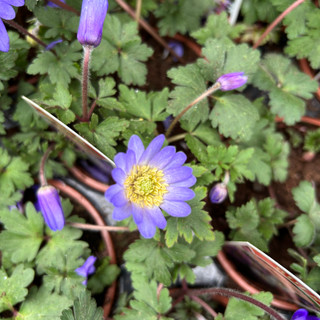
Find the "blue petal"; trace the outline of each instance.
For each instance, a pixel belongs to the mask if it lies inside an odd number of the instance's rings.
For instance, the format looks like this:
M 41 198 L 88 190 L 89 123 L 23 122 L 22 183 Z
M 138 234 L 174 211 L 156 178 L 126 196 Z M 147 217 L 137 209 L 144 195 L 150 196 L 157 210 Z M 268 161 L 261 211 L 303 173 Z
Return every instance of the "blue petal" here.
M 9 4 L 4 2 L 0 2 L 0 18 L 7 20 L 11 20 L 15 18 L 15 11 Z
M 112 217 L 115 220 L 120 221 L 125 219 L 129 217 L 132 213 L 132 207 L 130 203 L 129 202 L 126 206 L 120 207 L 119 208 L 115 207 L 113 212 Z
M 132 213 L 134 221 L 137 225 L 142 222 L 142 221 L 144 217 L 144 209 L 132 203 Z
M 188 216 L 191 212 L 191 208 L 186 202 L 178 201 L 172 201 L 164 200 L 162 204 L 161 203 L 160 208 L 167 212 L 170 215 L 176 217 L 184 217 Z
M 187 157 L 184 153 L 180 151 L 181 152 L 177 152 L 175 155 L 165 168 L 162 169 L 168 169 L 177 167 L 182 166 L 185 162 L 187 158 Z
M 305 309 L 298 309 L 293 315 L 291 319 L 292 320 L 305 320 L 307 319 L 308 311 Z
M 5 27 L 4 24 L 0 18 L 0 51 L 7 52 L 8 52 L 10 47 L 9 46 L 9 37 L 8 35 Z
M 135 154 L 135 157 L 138 164 L 139 161 L 141 156 L 144 151 L 145 150 L 142 142 L 140 138 L 136 135 L 132 135 L 129 141 L 128 146 L 128 150 L 132 150 Z
M 116 165 L 117 168 L 121 168 L 122 170 L 126 172 L 126 154 L 122 152 L 118 153 L 114 158 L 114 161 Z
M 83 0 L 82 4 L 79 27 L 78 30 L 77 37 L 79 41 L 82 45 L 88 45 L 96 47 L 100 44 L 102 35 L 102 30 L 108 7 L 108 0 Z
M 112 198 L 116 193 L 117 193 L 123 189 L 120 185 L 116 184 L 115 184 L 111 186 L 105 191 L 105 197 L 110 203 Z
M 157 227 L 161 229 L 164 229 L 166 226 L 167 222 L 162 212 L 159 207 L 153 207 L 155 208 L 146 209 L 147 213 L 152 219 L 152 220 Z
M 124 171 L 120 168 L 116 168 L 112 170 L 112 176 L 115 181 L 122 186 L 123 186 L 123 185 L 125 181 L 127 176 L 126 175 Z
M 168 146 L 164 148 L 149 161 L 149 165 L 157 168 L 162 169 L 169 163 L 175 154 L 175 147 L 172 146 Z
M 192 168 L 184 166 L 185 167 L 180 167 L 169 169 L 164 170 L 165 177 L 164 175 L 164 177 L 167 183 L 169 183 L 169 184 L 185 180 L 189 178 L 192 174 Z
M 146 149 L 143 153 L 138 163 L 141 164 L 147 164 L 153 157 L 159 153 L 159 151 L 160 151 L 165 139 L 165 137 L 164 135 L 160 135 L 158 136 L 152 140 Z
M 110 201 L 115 207 L 121 207 L 125 206 L 128 202 L 128 200 L 125 194 L 124 190 L 121 190 L 112 197 Z
M 143 237 L 149 239 L 154 237 L 156 231 L 156 227 L 152 219 L 149 215 L 146 215 L 142 221 L 140 222 L 142 223 L 137 224 L 139 231 Z
M 197 181 L 195 177 L 192 174 L 192 176 L 185 180 L 180 181 L 175 183 L 171 183 L 170 186 L 171 187 L 189 187 L 193 186 L 196 182 Z
M 2 2 L 5 2 L 13 6 L 19 7 L 24 5 L 24 0 L 2 0 Z
M 188 188 L 180 187 L 171 187 L 171 186 L 167 188 L 168 194 L 167 192 L 164 196 L 165 201 L 166 200 L 185 201 L 187 201 L 193 199 L 195 195 L 194 191 Z
M 130 150 L 128 150 L 126 156 L 126 173 L 129 174 L 131 172 L 132 168 L 136 163 L 136 157 L 134 151 Z

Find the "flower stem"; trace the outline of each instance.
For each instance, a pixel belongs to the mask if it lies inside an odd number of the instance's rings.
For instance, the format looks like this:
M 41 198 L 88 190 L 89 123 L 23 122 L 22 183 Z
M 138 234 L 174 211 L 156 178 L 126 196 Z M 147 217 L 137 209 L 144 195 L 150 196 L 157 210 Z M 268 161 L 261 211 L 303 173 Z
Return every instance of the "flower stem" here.
M 184 139 L 187 134 L 188 133 L 182 133 L 171 137 L 167 139 L 168 143 L 173 143 L 171 142 L 177 141 L 183 139 Z
M 89 72 L 89 66 L 91 54 L 93 50 L 93 46 L 84 46 L 84 56 L 83 60 L 82 77 L 82 116 L 81 120 L 86 122 L 89 120 L 88 117 L 88 92 Z
M 194 105 L 198 103 L 211 94 L 219 89 L 221 85 L 219 84 L 221 83 L 217 82 L 215 84 L 208 89 L 198 97 L 185 108 L 177 115 L 170 125 L 166 133 L 166 137 L 167 139 L 170 135 L 173 129 L 177 123 L 187 111 L 193 107 Z
M 281 20 L 295 8 L 305 1 L 306 0 L 297 0 L 292 4 L 283 12 L 269 25 L 265 31 L 260 37 L 254 45 L 253 48 L 255 49 L 260 45 L 263 40 L 275 27 Z
M 20 33 L 28 36 L 34 40 L 35 41 L 42 46 L 46 48 L 47 46 L 47 44 L 42 41 L 38 38 L 29 32 L 24 28 L 14 21 L 12 20 L 3 20 L 5 23 L 19 31 Z
M 209 314 L 210 314 L 215 318 L 217 315 L 217 313 L 204 301 L 200 298 L 194 295 L 189 295 L 190 298 L 199 304 L 205 309 L 206 309 Z
M 57 0 L 51 0 L 51 2 L 62 8 L 66 10 L 74 13 L 78 15 L 79 16 L 80 14 L 81 13 L 72 7 L 61 1 Z
M 49 146 L 46 151 L 42 157 L 40 164 L 39 175 L 39 177 L 40 183 L 42 187 L 48 185 L 45 175 L 44 168 L 45 168 L 45 164 L 47 160 L 49 155 L 51 152 L 53 148 L 53 145 Z
M 76 228 L 87 230 L 95 230 L 99 231 L 103 230 L 112 231 L 130 231 L 128 227 L 122 226 L 124 227 L 118 226 L 102 226 L 89 224 L 73 222 L 71 222 L 67 224 Z
M 223 288 L 211 288 L 207 289 L 202 289 L 188 290 L 188 296 L 196 296 L 206 294 L 216 295 L 220 295 L 230 297 L 234 297 L 244 301 L 246 301 L 260 308 L 273 317 L 277 320 L 284 320 L 284 318 L 273 309 L 271 308 L 259 301 L 242 293 L 235 291 L 231 289 Z
M 94 100 L 90 108 L 88 115 L 88 119 L 90 119 L 93 112 L 96 106 L 97 105 L 96 100 Z
M 135 11 L 136 16 L 135 18 L 138 24 L 139 22 L 139 21 L 141 13 L 142 0 L 136 0 L 136 13 Z

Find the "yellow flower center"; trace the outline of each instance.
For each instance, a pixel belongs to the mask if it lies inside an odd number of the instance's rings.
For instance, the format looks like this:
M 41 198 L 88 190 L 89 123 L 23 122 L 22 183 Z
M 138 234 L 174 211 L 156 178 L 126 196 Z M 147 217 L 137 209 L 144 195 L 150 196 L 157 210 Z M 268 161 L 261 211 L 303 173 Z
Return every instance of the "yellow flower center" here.
M 159 206 L 163 201 L 163 195 L 168 192 L 167 187 L 168 185 L 163 177 L 164 175 L 163 171 L 156 168 L 153 168 L 146 165 L 140 166 L 139 165 L 133 167 L 130 173 L 126 179 L 124 183 L 126 195 L 129 200 L 134 203 L 142 207 L 148 207 Z

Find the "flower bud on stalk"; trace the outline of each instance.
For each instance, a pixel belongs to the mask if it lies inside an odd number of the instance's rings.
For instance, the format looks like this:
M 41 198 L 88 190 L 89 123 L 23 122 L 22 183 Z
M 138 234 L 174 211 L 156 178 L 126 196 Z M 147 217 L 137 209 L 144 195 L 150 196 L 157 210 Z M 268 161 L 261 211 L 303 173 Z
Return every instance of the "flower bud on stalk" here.
M 230 73 L 223 75 L 218 78 L 216 82 L 219 82 L 221 86 L 220 85 L 220 90 L 223 91 L 227 91 L 236 89 L 240 87 L 246 83 L 248 78 L 244 74 L 244 72 L 233 72 L 235 73 Z
M 56 231 L 63 229 L 65 222 L 64 214 L 58 192 L 53 186 L 46 185 L 39 188 L 37 193 L 38 203 L 45 222 L 51 230 Z
M 108 0 L 83 0 L 82 5 L 80 20 L 77 36 L 78 41 L 84 46 L 91 46 L 96 47 L 101 43 L 103 25 L 106 15 L 108 7 Z
M 88 275 L 92 274 L 96 271 L 95 270 L 94 264 L 97 258 L 93 256 L 89 256 L 82 266 L 76 269 L 75 272 L 79 275 L 85 277 L 85 280 L 81 283 L 86 286 L 87 282 Z
M 223 182 L 219 183 L 214 185 L 210 191 L 209 196 L 211 202 L 217 204 L 222 203 L 226 198 L 228 193 L 227 186 L 229 182 L 230 176 L 228 170 L 225 174 L 225 176 Z

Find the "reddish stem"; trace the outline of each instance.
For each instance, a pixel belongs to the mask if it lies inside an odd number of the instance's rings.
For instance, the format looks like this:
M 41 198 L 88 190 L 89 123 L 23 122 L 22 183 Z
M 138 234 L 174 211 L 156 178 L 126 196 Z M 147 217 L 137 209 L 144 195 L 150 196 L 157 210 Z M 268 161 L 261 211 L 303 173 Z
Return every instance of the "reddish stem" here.
M 83 47 L 84 51 L 83 63 L 82 72 L 82 116 L 81 121 L 85 122 L 89 121 L 88 114 L 88 91 L 89 73 L 89 69 L 90 59 L 93 48 L 92 46 L 85 46 Z
M 206 309 L 208 313 L 212 315 L 214 319 L 217 315 L 217 313 L 204 301 L 200 298 L 194 295 L 189 295 L 190 298 L 199 304 L 205 309 Z
M 49 184 L 52 185 L 64 193 L 84 207 L 90 214 L 95 221 L 97 225 L 105 226 L 105 221 L 101 217 L 99 213 L 91 203 L 80 193 L 74 189 L 60 181 L 56 180 L 48 180 Z M 115 296 L 116 290 L 116 282 L 115 280 L 108 289 L 107 293 L 105 297 L 104 306 L 104 318 L 107 318 L 111 310 Z M 110 264 L 116 264 L 116 257 L 113 245 L 112 240 L 108 231 L 106 230 L 101 230 L 101 234 L 107 249 L 108 254 L 110 257 Z
M 79 16 L 80 14 L 81 13 L 72 7 L 61 1 L 57 0 L 49 0 L 53 3 L 62 8 L 66 10 L 74 13 L 78 15 Z
M 88 115 L 88 117 L 89 121 L 91 117 L 94 110 L 96 106 L 97 105 L 96 100 L 94 100 L 90 108 Z
M 269 25 L 265 31 L 260 37 L 254 45 L 253 48 L 255 49 L 260 45 L 263 40 L 275 27 L 278 23 L 282 21 L 285 16 L 287 15 L 295 8 L 305 1 L 306 0 L 297 0 L 291 5 L 283 12 Z
M 304 73 L 305 73 L 311 77 L 312 78 L 314 78 L 314 74 L 311 69 L 306 59 L 300 59 L 299 62 L 300 67 Z M 318 87 L 316 94 L 316 95 L 319 101 L 320 99 L 320 87 Z M 320 121 L 319 122 L 320 124 Z

